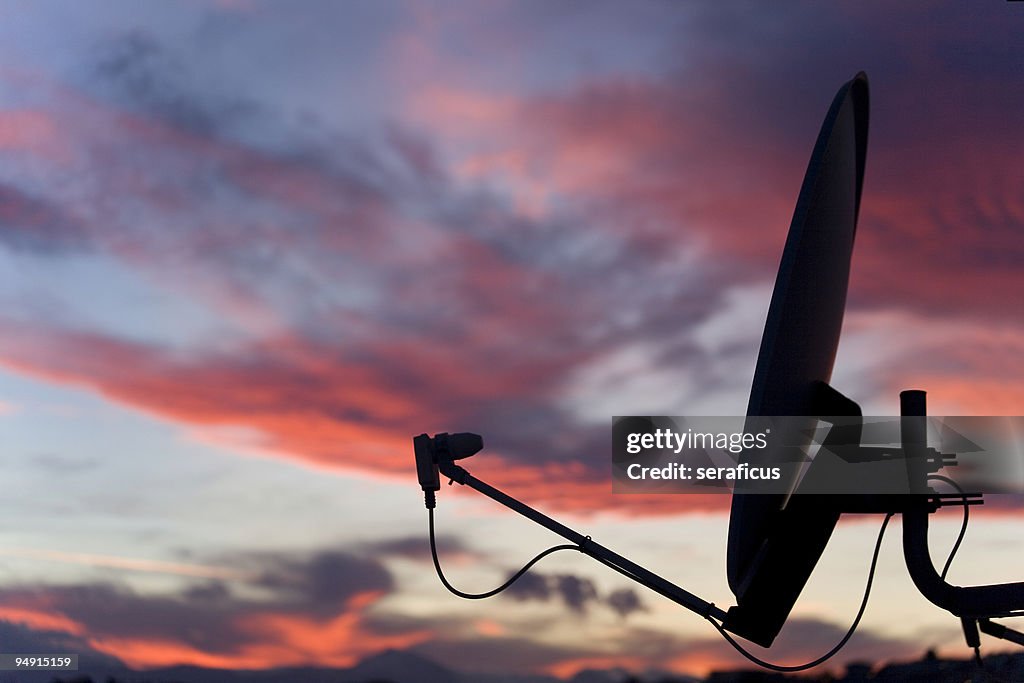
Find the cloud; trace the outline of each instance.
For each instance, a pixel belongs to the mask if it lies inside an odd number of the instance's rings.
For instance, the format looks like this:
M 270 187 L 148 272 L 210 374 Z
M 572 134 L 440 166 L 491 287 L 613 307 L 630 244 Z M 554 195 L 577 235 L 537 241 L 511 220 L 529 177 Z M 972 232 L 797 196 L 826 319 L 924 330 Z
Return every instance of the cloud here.
M 374 366 L 339 357 L 339 351 L 326 347 L 317 348 L 295 338 L 262 343 L 247 356 L 234 353 L 192 361 L 178 352 L 91 334 L 50 329 L 47 334 L 26 325 L 1 323 L 0 351 L 8 366 L 54 381 L 91 386 L 112 400 L 188 424 L 216 426 L 246 425 L 260 430 L 261 439 L 229 444 L 241 449 L 296 457 L 314 464 L 409 476 L 409 435 L 434 423 L 438 432 L 459 418 L 458 405 L 440 406 L 414 403 L 396 384 L 393 376 L 375 375 Z M 511 493 L 527 490 L 532 501 L 544 501 L 583 512 L 596 512 L 595 499 L 606 491 L 602 460 L 544 462 L 558 453 L 593 453 L 604 446 L 599 429 L 580 430 L 595 446 L 576 450 L 577 438 L 563 425 L 557 428 L 568 436 L 541 451 L 520 435 L 510 440 L 533 453 L 540 466 L 527 464 L 511 455 L 518 450 L 510 446 L 505 454 L 488 452 L 477 471 L 485 478 L 493 473 Z M 624 510 L 646 506 L 653 510 L 721 509 L 728 503 L 722 496 L 630 496 L 610 502 L 621 504 Z M 197 384 L 208 388 L 202 392 L 192 390 Z M 514 424 L 503 428 L 519 433 Z
M 514 673 L 540 670 L 561 677 L 569 677 L 587 668 L 671 671 L 693 675 L 707 675 L 711 672 L 751 668 L 750 664 L 716 633 L 710 632 L 705 636 L 684 636 L 644 627 L 634 627 L 607 633 L 586 632 L 588 636 L 569 642 L 553 636 L 531 639 L 516 635 L 485 635 L 469 630 L 460 630 L 448 621 L 450 628 L 439 628 L 433 637 L 413 647 L 415 651 L 443 661 L 457 656 L 463 670 Z M 750 645 L 745 645 L 758 656 L 775 663 L 793 665 L 811 661 L 830 649 L 844 634 L 847 627 L 812 618 L 793 618 L 787 625 L 776 646 L 769 651 Z M 840 671 L 848 662 L 868 662 L 875 663 L 920 657 L 930 641 L 926 638 L 893 638 L 862 628 L 835 658 L 810 672 Z
M 534 572 L 528 572 L 518 579 L 506 592 L 507 596 L 517 600 L 524 601 L 534 600 L 545 601 L 549 600 L 554 593 L 553 588 L 554 577 Z
M 263 572 L 255 582 L 258 586 L 270 589 L 280 596 L 294 602 L 295 608 L 310 614 L 329 615 L 339 610 L 356 595 L 368 592 L 390 592 L 395 587 L 387 570 L 378 561 L 357 557 L 342 551 L 319 552 L 308 558 L 289 559 L 278 557 L 268 563 L 272 566 Z
M 43 198 L 32 196 L 12 186 L 0 182 L 0 243 L 18 251 L 57 254 L 80 251 L 88 248 L 87 236 L 77 221 L 70 216 L 61 205 L 53 204 Z
M 239 97 L 229 102 L 219 101 L 215 95 L 200 94 L 193 85 L 197 75 L 192 73 L 151 34 L 135 29 L 100 45 L 95 65 L 96 84 L 100 93 L 136 112 L 166 122 L 172 126 L 203 135 L 209 135 L 244 124 L 243 118 L 257 108 L 256 104 Z
M 572 575 L 527 573 L 506 595 L 520 601 L 557 603 L 576 615 L 572 632 L 589 634 L 581 640 L 568 639 L 548 616 L 530 626 L 505 609 L 490 623 L 455 613 L 407 614 L 393 603 L 382 608 L 381 598 L 398 590 L 389 572 L 375 560 L 328 549 L 303 555 L 259 552 L 233 555 L 233 563 L 253 578 L 244 581 L 190 580 L 174 592 L 144 593 L 119 584 L 19 585 L 0 588 L 0 618 L 16 625 L 33 642 L 82 642 L 81 651 L 110 655 L 137 669 L 187 664 L 228 668 L 258 668 L 310 664 L 344 667 L 385 648 L 409 648 L 442 659 L 462 651 L 459 669 L 510 673 L 542 670 L 565 677 L 587 667 L 655 668 L 698 673 L 740 666 L 744 661 L 711 630 L 703 637 L 682 636 L 623 620 L 582 619 L 600 605 L 623 617 L 647 609 L 632 588 L 618 588 L 602 594 L 590 580 Z M 754 648 L 757 655 L 788 664 L 811 660 L 831 647 L 842 635 L 846 627 L 813 618 L 792 618 L 770 652 Z M 862 628 L 831 667 L 845 661 L 881 661 L 918 655 L 922 638 L 893 638 Z
M 123 570 L 190 577 L 201 577 L 225 579 L 241 579 L 246 577 L 245 573 L 228 567 L 160 561 L 142 558 L 31 548 L 8 547 L 0 548 L 0 556 L 26 558 L 67 563 L 83 566 L 111 568 Z
M 56 453 L 44 452 L 31 455 L 31 461 L 33 466 L 38 468 L 66 474 L 76 474 L 92 470 L 98 466 L 99 462 L 94 459 L 85 459 L 66 456 Z M 0 405 L 0 415 L 4 412 Z
M 591 581 L 571 575 L 560 575 L 555 578 L 555 589 L 567 606 L 573 611 L 582 612 L 590 602 L 596 600 L 598 596 L 596 588 Z
M 871 74 L 874 110 L 862 223 L 854 266 L 851 302 L 857 309 L 896 307 L 920 313 L 989 320 L 1020 319 L 1020 302 L 1011 294 L 1021 286 L 1021 179 L 1013 170 L 1021 151 L 1008 113 L 1024 106 L 1018 90 L 1006 87 L 1007 69 L 1023 60 L 1008 27 L 1009 8 L 979 14 L 948 3 L 927 19 L 934 31 L 908 42 L 907 31 L 924 19 L 918 8 L 896 10 L 869 4 L 848 12 L 799 3 L 772 17 L 771 30 L 757 8 L 704 7 L 688 15 L 662 72 L 581 77 L 566 87 L 516 96 L 486 88 L 431 84 L 414 94 L 423 123 L 467 148 L 458 167 L 466 178 L 501 181 L 528 202 L 588 207 L 590 229 L 617 228 L 664 249 L 692 241 L 710 248 L 715 261 L 739 260 L 744 270 L 733 278 L 771 278 L 816 130 L 836 86 L 862 67 Z M 977 35 L 992 36 L 983 49 L 973 38 Z
M 607 595 L 606 600 L 607 604 L 616 612 L 621 616 L 625 617 L 636 612 L 646 611 L 646 608 L 639 596 L 633 589 L 624 588 L 613 591 Z
M 23 623 L 34 629 L 63 631 L 88 645 L 88 650 L 111 654 L 134 667 L 155 667 L 186 663 L 207 666 L 254 668 L 292 664 L 348 665 L 365 655 L 387 647 L 404 647 L 426 637 L 416 630 L 377 634 L 363 623 L 368 609 L 395 588 L 391 574 L 378 562 L 336 550 L 325 550 L 304 555 L 260 553 L 235 556 L 234 565 L 249 568 L 250 580 L 202 580 L 184 584 L 177 592 L 143 593 L 120 584 L 98 583 L 59 585 L 9 585 L 0 589 L 0 619 Z
M 578 614 L 584 614 L 591 605 L 605 604 L 622 617 L 646 609 L 635 590 L 629 588 L 617 589 L 606 595 L 600 594 L 595 583 L 589 579 L 569 574 L 555 574 L 547 575 L 535 571 L 525 574 L 512 584 L 504 594 L 518 601 L 532 601 L 549 602 L 557 599 L 572 611 Z
M 778 640 L 769 651 L 743 642 L 743 645 L 755 655 L 773 663 L 790 666 L 812 661 L 832 648 L 845 634 L 847 627 L 814 618 L 797 618 L 789 619 Z M 868 662 L 877 663 L 920 656 L 926 648 L 915 638 L 895 638 L 860 628 L 836 657 L 809 671 L 841 670 L 843 664 L 850 662 Z M 676 652 L 666 657 L 666 661 L 676 669 L 703 672 L 736 668 L 750 665 L 721 638 L 716 635 L 703 639 L 698 639 L 680 643 Z
M 49 112 L 30 108 L 6 108 L 0 111 L 0 151 L 7 155 L 21 155 L 28 158 L 40 157 L 58 165 L 67 162 L 65 146 L 68 142 L 63 136 L 56 120 Z
M 677 85 L 659 80 L 595 81 L 557 94 L 483 106 L 474 93 L 427 91 L 423 109 L 432 119 L 457 120 L 454 136 L 506 141 L 507 150 L 488 150 L 463 161 L 466 177 L 511 177 L 528 197 L 540 186 L 560 203 L 576 202 L 599 230 L 604 222 L 629 230 L 633 243 L 651 250 L 676 248 L 687 243 L 703 245 L 721 265 L 732 261 L 744 267 L 731 274 L 735 282 L 772 276 L 807 156 L 836 80 L 822 88 L 821 96 L 774 97 L 801 115 L 750 117 L 751 109 L 738 106 L 736 92 L 756 101 L 769 90 L 754 71 L 739 74 L 728 91 L 703 91 L 704 81 Z M 915 128 L 915 119 L 891 111 L 870 146 L 868 170 L 885 178 L 867 186 L 853 278 L 853 303 L 858 307 L 898 306 L 913 311 L 1001 319 L 1021 310 L 1011 293 L 1020 286 L 1021 245 L 1018 234 L 1024 211 L 1013 169 L 1020 150 L 1003 133 L 964 127 L 975 118 L 954 113 L 961 104 L 942 102 L 950 129 Z M 807 120 L 801 135 L 779 127 Z M 916 255 L 894 267 L 894 257 L 908 253 Z M 987 117 L 1000 120 L 1006 117 L 990 110 Z
M 588 652 L 588 648 L 548 644 L 524 637 L 484 638 L 455 639 L 442 637 L 415 647 L 414 651 L 441 661 L 459 661 L 462 669 L 470 671 L 509 672 L 523 672 L 541 670 L 555 665 L 574 655 L 581 655 Z
M 55 630 L 37 630 L 15 620 L 11 621 L 0 619 L 0 640 L 8 652 L 22 654 L 39 654 L 74 653 L 78 655 L 79 668 L 85 670 L 92 668 L 119 669 L 124 665 L 115 657 L 97 650 L 90 645 L 87 638 Z
M 84 385 L 122 403 L 203 429 L 252 428 L 257 436 L 231 445 L 327 465 L 406 474 L 408 437 L 422 430 L 441 431 L 463 423 L 486 434 L 490 457 L 514 471 L 507 481 L 534 485 L 540 499 L 587 511 L 604 476 L 598 461 L 579 455 L 605 449 L 603 429 L 572 426 L 574 416 L 562 407 L 562 395 L 574 372 L 630 338 L 649 333 L 628 311 L 656 306 L 656 323 L 672 336 L 680 323 L 703 320 L 714 311 L 714 294 L 690 298 L 682 317 L 670 287 L 678 254 L 638 270 L 631 261 L 650 252 L 625 238 L 623 253 L 595 242 L 593 254 L 558 236 L 565 221 L 535 221 L 518 215 L 494 194 L 448 185 L 437 168 L 431 140 L 393 126 L 375 146 L 348 136 L 321 135 L 319 150 L 263 110 L 253 116 L 272 142 L 256 146 L 232 139 L 217 125 L 195 126 L 124 103 L 127 112 L 91 95 L 62 89 L 53 94 L 55 112 L 74 140 L 81 170 L 70 183 L 92 247 L 147 277 L 160 289 L 203 305 L 224 329 L 210 330 L 217 343 L 184 349 L 137 344 L 103 330 L 60 328 L 47 319 L 6 321 L 5 364 L 52 380 Z M 610 268 L 621 273 L 607 302 L 591 296 Z M 670 508 L 716 504 L 634 498 L 629 505 Z M 144 62 L 157 47 L 132 38 L 124 50 Z M 701 356 L 693 346 L 679 340 L 666 345 L 666 351 Z M 117 139 L 93 137 L 92 130 L 117 125 Z M 142 64 L 145 80 L 160 84 L 160 69 Z M 630 296 L 630 308 L 615 305 L 617 291 Z M 135 359 L 133 376 L 123 373 L 125 356 Z M 175 101 L 206 97 L 176 90 Z M 192 390 L 197 382 L 212 389 L 200 397 Z M 506 231 L 525 231 L 527 240 L 512 238 Z M 76 350 L 56 364 L 61 348 Z M 189 107 L 214 110 L 201 100 Z M 425 400 L 441 392 L 445 402 Z
M 296 123 L 274 91 L 250 93 L 210 87 L 188 56 L 147 33 L 120 34 L 99 50 L 87 79 L 34 83 L 34 105 L 59 132 L 65 154 L 60 163 L 45 157 L 6 159 L 1 177 L 11 216 L 0 233 L 6 244 L 64 256 L 81 245 L 138 273 L 162 292 L 197 303 L 215 323 L 184 348 L 131 342 L 109 330 L 55 325 L 49 317 L 0 321 L 4 366 L 90 389 L 120 403 L 202 430 L 241 429 L 254 436 L 229 445 L 361 473 L 408 476 L 408 438 L 418 432 L 469 429 L 484 433 L 489 448 L 476 466 L 538 502 L 584 513 L 605 505 L 607 430 L 594 416 L 648 407 L 674 413 L 743 407 L 757 332 L 746 329 L 710 348 L 699 334 L 741 291 L 770 283 L 815 131 L 835 86 L 855 70 L 849 41 L 875 47 L 876 122 L 851 294 L 852 312 L 896 311 L 921 320 L 949 316 L 983 339 L 994 320 L 1013 329 L 1007 338 L 986 337 L 989 344 L 1014 349 L 1020 336 L 1019 173 L 1005 112 L 1021 108 L 1003 70 L 979 68 L 1018 59 L 1001 14 L 961 16 L 966 10 L 943 7 L 941 28 L 909 45 L 901 28 L 917 15 L 909 9 L 888 22 L 876 5 L 850 12 L 802 6 L 787 10 L 768 33 L 757 9 L 704 8 L 685 14 L 687 41 L 663 36 L 664 62 L 659 69 L 584 71 L 557 85 L 488 89 L 472 78 L 431 79 L 401 95 L 411 105 L 364 128 Z M 1008 405 L 1021 398 L 1009 379 L 971 374 L 934 377 L 956 352 L 949 329 L 931 347 L 933 361 L 906 368 L 906 377 L 932 381 L 939 390 Z M 610 504 L 635 513 L 725 508 L 722 497 L 629 497 Z M 996 37 L 983 51 L 954 29 L 968 20 Z M 889 358 L 864 367 L 865 383 L 885 381 Z M 28 140 L 43 134 L 36 117 L 14 117 Z M 808 45 L 821 59 L 806 60 Z
M 1006 415 L 1019 413 L 1024 401 L 1016 380 L 1024 371 L 1020 358 L 1024 343 L 1024 332 L 1013 318 L 982 324 L 971 324 L 957 318 L 937 317 L 892 310 L 858 312 L 848 315 L 840 359 L 844 380 L 848 378 L 859 383 L 858 392 L 873 404 L 895 406 L 899 391 L 909 388 L 921 388 L 928 391 L 929 413 L 933 415 Z
M 432 561 L 428 540 L 423 535 L 413 536 L 390 539 L 370 544 L 367 549 L 369 553 L 386 557 L 398 557 L 428 563 Z M 449 535 L 444 535 L 435 539 L 435 544 L 439 555 L 447 560 L 453 557 L 474 557 L 478 556 L 457 537 Z

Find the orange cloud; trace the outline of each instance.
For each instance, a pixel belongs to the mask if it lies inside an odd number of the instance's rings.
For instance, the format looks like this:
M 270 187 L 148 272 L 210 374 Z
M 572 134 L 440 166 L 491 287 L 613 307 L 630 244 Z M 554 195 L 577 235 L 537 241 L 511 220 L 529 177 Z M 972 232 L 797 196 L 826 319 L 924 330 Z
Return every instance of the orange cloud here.
M 46 605 L 30 606 L 23 606 L 5 605 L 0 607 L 0 620 L 23 624 L 35 630 L 61 631 L 75 635 L 84 635 L 86 629 L 75 621 L 48 609 Z
M 411 436 L 424 425 L 441 422 L 428 402 L 416 403 L 381 386 L 365 366 L 331 366 L 315 361 L 323 355 L 313 347 L 305 350 L 298 360 L 311 359 L 313 366 L 285 369 L 268 359 L 268 365 L 252 364 L 180 363 L 159 352 L 139 345 L 80 334 L 47 334 L 45 340 L 34 340 L 21 328 L 6 335 L 0 345 L 6 367 L 57 382 L 89 386 L 114 401 L 171 420 L 199 426 L 244 425 L 263 435 L 257 444 L 241 443 L 242 451 L 270 452 L 326 467 L 388 476 L 412 483 Z M 591 467 L 577 461 L 524 464 L 509 456 L 488 452 L 470 466 L 479 477 L 534 504 L 577 513 L 668 514 L 689 510 L 722 511 L 728 508 L 728 495 L 610 495 L 610 481 L 593 475 Z M 508 383 L 526 389 L 530 375 Z M 341 417 L 349 409 L 360 417 L 352 421 Z M 281 357 L 296 359 L 294 346 Z M 235 447 L 229 432 L 227 445 Z
M 172 639 L 141 638 L 96 636 L 89 639 L 90 644 L 98 650 L 117 657 L 133 668 L 144 669 L 180 665 L 188 665 L 235 669 L 253 669 L 305 665 L 340 667 L 350 666 L 366 656 L 388 648 L 405 648 L 428 639 L 430 634 L 424 631 L 389 635 L 376 634 L 362 627 L 363 611 L 379 598 L 379 594 L 366 593 L 353 598 L 343 613 L 326 621 L 295 614 L 269 612 L 248 614 L 238 628 L 248 641 L 231 652 L 213 652 Z
M 473 625 L 477 632 L 484 636 L 493 637 L 498 637 L 506 634 L 506 628 L 499 622 L 488 619 L 480 619 L 473 622 Z
M 567 659 L 543 668 L 544 672 L 560 678 L 570 678 L 580 671 L 588 669 L 598 669 L 621 668 L 636 671 L 643 670 L 649 663 L 643 657 L 623 656 L 597 656 L 575 657 Z
M 80 636 L 95 650 L 115 657 L 133 668 L 144 669 L 179 665 L 247 669 L 295 665 L 348 666 L 371 654 L 390 648 L 405 648 L 427 640 L 431 634 L 425 630 L 406 631 L 395 634 L 378 634 L 364 625 L 365 614 L 383 595 L 378 591 L 364 591 L 349 598 L 336 616 L 317 619 L 297 612 L 244 610 L 238 614 L 232 627 L 242 642 L 228 648 L 210 642 L 206 647 L 170 633 L 165 636 L 146 635 L 130 636 L 106 634 L 101 629 L 91 628 L 63 614 L 59 598 L 41 589 L 19 596 L 5 596 L 7 604 L 0 608 L 0 619 L 25 625 L 35 630 L 58 631 Z

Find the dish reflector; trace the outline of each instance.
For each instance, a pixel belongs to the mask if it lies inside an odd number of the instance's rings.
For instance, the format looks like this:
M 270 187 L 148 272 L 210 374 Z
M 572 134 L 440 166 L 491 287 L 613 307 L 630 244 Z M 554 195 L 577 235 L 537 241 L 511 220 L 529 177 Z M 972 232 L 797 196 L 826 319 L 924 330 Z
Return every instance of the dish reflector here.
M 780 264 L 761 343 L 747 411 L 750 416 L 821 416 L 821 387 L 830 380 L 842 324 L 863 181 L 868 129 L 869 99 L 867 77 L 862 71 L 839 89 L 824 120 L 803 181 Z M 729 584 L 737 599 L 737 606 L 730 610 L 725 627 L 765 647 L 772 643 L 821 554 L 839 515 L 813 496 L 759 495 L 737 493 L 733 496 L 728 541 L 727 571 Z M 796 467 L 785 468 L 790 492 L 796 486 Z

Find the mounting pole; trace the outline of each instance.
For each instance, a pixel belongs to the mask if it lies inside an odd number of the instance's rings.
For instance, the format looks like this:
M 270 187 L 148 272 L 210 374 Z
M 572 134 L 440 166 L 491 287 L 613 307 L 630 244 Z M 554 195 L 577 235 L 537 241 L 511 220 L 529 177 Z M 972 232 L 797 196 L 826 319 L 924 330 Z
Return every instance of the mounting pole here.
M 917 588 L 930 602 L 960 617 L 977 618 L 1007 616 L 1024 610 L 1024 582 L 962 587 L 949 584 L 936 571 L 928 548 L 928 534 L 930 507 L 928 503 L 927 470 L 923 459 L 927 443 L 926 393 L 919 390 L 909 390 L 900 393 L 902 442 L 905 450 L 912 494 L 919 502 L 903 512 L 903 542 L 905 559 L 909 573 Z

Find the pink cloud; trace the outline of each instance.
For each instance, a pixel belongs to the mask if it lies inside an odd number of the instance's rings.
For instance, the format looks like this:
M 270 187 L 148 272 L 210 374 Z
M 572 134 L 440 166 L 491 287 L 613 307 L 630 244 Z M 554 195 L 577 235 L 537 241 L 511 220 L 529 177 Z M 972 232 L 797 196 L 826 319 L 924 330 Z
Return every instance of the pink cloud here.
M 30 109 L 0 109 L 0 149 L 5 153 L 26 153 L 41 156 L 54 163 L 61 164 L 69 161 L 68 152 L 70 142 L 64 135 L 58 123 L 50 112 Z

